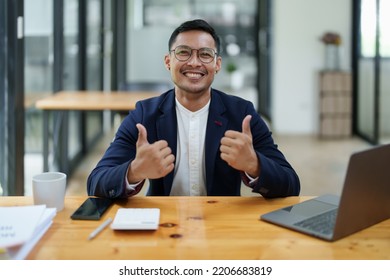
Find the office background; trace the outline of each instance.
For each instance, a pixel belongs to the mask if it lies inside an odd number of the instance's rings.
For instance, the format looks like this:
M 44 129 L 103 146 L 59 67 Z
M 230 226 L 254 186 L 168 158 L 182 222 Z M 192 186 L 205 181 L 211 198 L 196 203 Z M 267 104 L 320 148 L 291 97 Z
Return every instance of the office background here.
M 327 32 L 337 32 L 341 38 L 339 50 L 341 70 L 349 73 L 353 76 L 352 134 L 372 144 L 388 142 L 390 131 L 390 87 L 389 80 L 390 32 L 384 28 L 390 24 L 384 14 L 390 8 L 387 0 L 243 0 L 231 0 L 159 1 L 153 0 L 0 0 L 0 108 L 0 124 L 3 129 L 0 138 L 0 190 L 3 195 L 23 195 L 30 179 L 24 174 L 42 170 L 42 112 L 34 108 L 34 102 L 39 98 L 64 90 L 117 90 L 124 82 L 141 81 L 169 82 L 170 78 L 163 66 L 163 57 L 167 50 L 167 40 L 174 27 L 190 18 L 201 17 L 212 23 L 221 35 L 223 43 L 223 63 L 238 69 L 231 74 L 226 67 L 217 77 L 214 86 L 252 100 L 258 110 L 268 121 L 274 133 L 281 135 L 317 135 L 319 131 L 319 73 L 325 69 L 325 45 L 320 39 Z M 50 159 L 51 170 L 62 170 L 71 176 L 80 161 L 93 149 L 94 145 L 114 124 L 115 114 L 108 112 L 71 112 L 67 118 L 62 113 L 52 114 L 50 121 L 54 128 L 53 135 L 58 137 L 49 143 L 57 156 Z M 59 148 L 64 140 L 69 147 L 66 156 Z

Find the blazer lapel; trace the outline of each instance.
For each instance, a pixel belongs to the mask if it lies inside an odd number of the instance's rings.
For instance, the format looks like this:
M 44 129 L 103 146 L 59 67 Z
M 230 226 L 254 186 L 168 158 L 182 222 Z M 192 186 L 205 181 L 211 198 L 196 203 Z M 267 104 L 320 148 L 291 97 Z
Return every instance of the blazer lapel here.
M 156 119 L 157 137 L 159 139 L 163 139 L 167 141 L 169 146 L 172 150 L 172 152 L 176 159 L 177 141 L 177 119 L 176 115 L 175 106 L 174 91 L 172 91 L 161 104 L 159 108 L 160 108 L 161 115 Z M 173 171 L 163 178 L 164 184 L 164 191 L 165 195 L 169 195 L 170 193 L 173 180 L 174 171 Z
M 215 161 L 217 156 L 219 155 L 220 141 L 224 134 L 227 128 L 228 124 L 228 119 L 223 116 L 226 109 L 219 95 L 212 91 L 210 107 L 209 108 L 209 113 L 206 131 L 205 148 L 205 154 L 206 176 L 206 186 L 208 194 L 212 186 L 214 174 Z

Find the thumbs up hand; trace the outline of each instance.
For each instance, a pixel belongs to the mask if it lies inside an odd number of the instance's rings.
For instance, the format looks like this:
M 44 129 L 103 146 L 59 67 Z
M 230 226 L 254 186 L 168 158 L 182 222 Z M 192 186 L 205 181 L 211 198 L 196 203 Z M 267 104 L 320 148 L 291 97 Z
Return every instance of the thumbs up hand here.
M 260 165 L 255 151 L 253 147 L 252 135 L 250 126 L 250 122 L 252 117 L 251 115 L 247 115 L 244 119 L 242 123 L 242 132 L 235 131 L 231 130 L 226 131 L 224 136 L 221 140 L 220 153 L 221 151 L 221 158 L 225 161 L 232 167 L 238 170 L 245 172 L 252 177 L 258 177 L 260 173 Z
M 138 139 L 136 144 L 137 150 L 142 146 L 144 145 L 148 145 L 149 144 L 147 138 L 147 132 L 145 127 L 141 124 L 137 124 L 136 126 L 138 130 Z
M 175 158 L 166 140 L 161 140 L 150 144 L 147 139 L 147 129 L 141 124 L 137 124 L 138 134 L 138 139 L 136 145 L 136 158 L 132 161 L 128 170 L 127 178 L 129 183 L 136 183 L 147 178 L 152 179 L 164 177 L 174 169 L 174 164 Z

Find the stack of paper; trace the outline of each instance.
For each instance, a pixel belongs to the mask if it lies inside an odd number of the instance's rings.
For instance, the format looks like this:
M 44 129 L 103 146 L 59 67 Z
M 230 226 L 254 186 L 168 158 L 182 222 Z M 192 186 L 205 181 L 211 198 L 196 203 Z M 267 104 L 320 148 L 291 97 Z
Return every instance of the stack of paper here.
M 4 207 L 0 207 L 0 247 L 1 248 L 0 258 L 17 259 L 25 259 L 28 254 L 52 224 L 52 220 L 56 214 L 56 208 L 48 208 L 44 205 L 35 205 L 33 206 L 24 206 Z

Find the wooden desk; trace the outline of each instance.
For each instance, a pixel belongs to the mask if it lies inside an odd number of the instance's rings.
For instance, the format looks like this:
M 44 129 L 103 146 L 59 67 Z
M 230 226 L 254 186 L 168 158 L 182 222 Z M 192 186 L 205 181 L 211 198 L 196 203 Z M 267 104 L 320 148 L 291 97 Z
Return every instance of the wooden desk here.
M 39 100 L 36 103 L 36 107 L 43 110 L 74 110 L 91 111 L 114 110 L 122 111 L 129 110 L 133 110 L 137 101 L 145 99 L 159 95 L 160 93 L 150 91 L 118 92 L 87 91 L 62 91 Z
M 101 111 L 105 110 L 122 111 L 127 111 L 135 109 L 135 105 L 137 101 L 153 97 L 159 95 L 160 93 L 151 91 L 113 92 L 91 91 L 62 91 L 38 100 L 35 105 L 39 109 L 43 110 L 43 170 L 48 172 L 49 138 L 49 111 Z M 63 153 L 67 155 L 67 150 L 62 146 Z
M 308 199 L 310 197 L 292 197 L 280 199 L 267 200 L 261 197 L 134 197 L 117 202 L 105 214 L 101 221 L 81 221 L 71 220 L 70 216 L 87 197 L 67 197 L 64 210 L 58 213 L 52 226 L 28 256 L 29 259 L 135 259 L 139 260 L 154 259 L 187 259 L 210 260 L 221 259 L 225 260 L 286 259 L 390 259 L 390 219 L 335 242 L 328 242 L 270 224 L 258 219 L 260 215 L 269 211 Z M 88 235 L 107 217 L 114 217 L 118 207 L 156 207 L 161 209 L 160 228 L 155 231 L 115 231 L 107 228 L 91 241 L 87 240 Z M 0 206 L 8 206 L 32 204 L 32 197 L 0 197 Z

